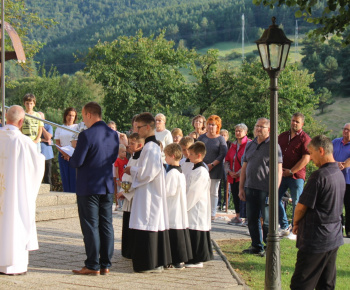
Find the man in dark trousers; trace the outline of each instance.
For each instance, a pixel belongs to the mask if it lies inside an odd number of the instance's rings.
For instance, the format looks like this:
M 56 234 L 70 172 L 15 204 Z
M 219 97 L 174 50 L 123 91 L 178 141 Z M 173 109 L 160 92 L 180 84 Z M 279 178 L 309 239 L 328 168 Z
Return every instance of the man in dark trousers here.
M 344 177 L 333 157 L 333 145 L 330 139 L 323 135 L 320 135 L 313 138 L 308 146 L 310 154 L 310 159 L 320 168 L 312 173 L 300 197 L 299 202 L 295 208 L 293 233 L 297 235 L 297 241 L 296 245 L 299 250 L 297 256 L 295 271 L 291 280 L 291 289 L 334 289 L 336 280 L 336 258 L 338 249 L 343 243 L 341 216 L 345 191 L 345 182 Z
M 91 102 L 86 104 L 82 110 L 82 114 L 83 120 L 88 129 L 80 133 L 74 153 L 69 161 L 70 166 L 77 169 L 77 202 L 81 227 L 84 238 L 85 249 L 87 257 L 85 261 L 85 266 L 80 270 L 73 270 L 73 274 L 88 275 L 104 275 L 108 274 L 114 249 L 114 232 L 112 222 L 112 210 L 114 186 L 113 182 L 112 165 L 118 157 L 119 141 L 117 133 L 108 127 L 101 119 L 101 108 L 96 102 Z

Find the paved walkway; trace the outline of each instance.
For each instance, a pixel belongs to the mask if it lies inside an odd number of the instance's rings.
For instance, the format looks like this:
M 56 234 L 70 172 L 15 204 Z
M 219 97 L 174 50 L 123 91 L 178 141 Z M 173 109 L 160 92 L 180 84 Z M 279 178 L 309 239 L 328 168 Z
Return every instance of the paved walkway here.
M 71 269 L 81 269 L 85 257 L 82 236 L 78 218 L 74 218 L 41 222 L 37 223 L 40 250 L 30 252 L 29 269 L 26 276 L 0 276 L 0 289 L 86 289 L 90 288 L 103 289 L 169 289 L 176 288 L 207 289 L 211 288 L 236 289 L 245 289 L 235 278 L 235 274 L 226 264 L 217 251 L 215 251 L 215 259 L 204 264 L 204 268 L 200 269 L 168 270 L 156 274 L 141 274 L 133 272 L 131 261 L 123 258 L 121 254 L 121 230 L 122 212 L 114 212 L 115 242 L 115 252 L 110 274 L 106 276 L 86 276 L 72 275 Z M 247 228 L 228 226 L 226 220 L 220 218 L 213 224 L 212 239 L 249 238 L 244 234 Z
M 72 275 L 71 269 L 81 269 L 85 257 L 81 231 L 78 218 L 74 218 L 41 222 L 37 223 L 40 250 L 30 252 L 30 262 L 28 274 L 24 276 L 0 276 L 0 289 L 117 289 L 172 289 L 176 288 L 207 289 L 247 289 L 232 268 L 228 267 L 224 258 L 220 256 L 220 248 L 217 252 L 214 246 L 214 260 L 204 264 L 204 268 L 200 269 L 166 270 L 158 274 L 141 274 L 133 272 L 131 261 L 123 258 L 121 254 L 121 230 L 122 212 L 114 212 L 115 252 L 110 274 L 106 276 L 86 276 Z M 250 239 L 247 235 L 247 228 L 227 225 L 227 219 L 234 215 L 223 216 L 219 215 L 212 227 L 211 236 L 214 240 L 231 239 Z M 350 239 L 344 239 L 344 243 L 350 243 Z

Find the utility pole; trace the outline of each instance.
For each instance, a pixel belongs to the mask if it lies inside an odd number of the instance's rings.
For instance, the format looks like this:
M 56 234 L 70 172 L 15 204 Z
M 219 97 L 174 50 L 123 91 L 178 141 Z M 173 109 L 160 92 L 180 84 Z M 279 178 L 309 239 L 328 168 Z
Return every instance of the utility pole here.
M 296 20 L 295 35 L 295 62 L 298 62 L 298 57 L 299 53 L 298 46 L 298 37 L 299 39 L 298 30 L 298 20 Z
M 245 17 L 243 13 L 242 16 L 242 62 L 243 62 L 245 58 L 244 47 L 244 43 L 245 27 Z

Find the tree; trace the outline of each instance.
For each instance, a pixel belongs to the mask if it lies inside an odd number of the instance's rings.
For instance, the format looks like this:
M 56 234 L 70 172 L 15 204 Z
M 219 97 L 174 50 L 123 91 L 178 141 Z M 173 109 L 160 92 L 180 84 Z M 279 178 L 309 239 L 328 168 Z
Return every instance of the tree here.
M 269 118 L 270 92 L 268 88 L 269 82 L 269 78 L 266 72 L 262 69 L 260 61 L 258 60 L 252 63 L 244 62 L 241 70 L 236 72 L 234 89 L 232 95 L 227 98 L 222 98 L 215 108 L 223 116 L 225 116 L 226 122 L 225 127 L 232 130 L 235 124 L 243 122 L 250 128 L 250 135 L 257 119 L 261 117 Z M 290 126 L 290 120 L 293 113 L 300 111 L 305 115 L 307 123 L 312 121 L 312 116 L 314 109 L 314 105 L 318 103 L 318 97 L 309 86 L 313 80 L 313 76 L 308 74 L 307 70 L 299 70 L 296 64 L 292 65 L 288 64 L 285 69 L 280 75 L 278 84 L 279 90 L 279 103 L 278 101 L 279 116 L 278 123 L 280 132 L 288 130 Z
M 33 27 L 37 27 L 48 28 L 56 23 L 53 19 L 45 18 L 40 18 L 37 13 L 30 11 L 24 0 L 5 0 L 5 19 L 16 31 L 21 39 L 24 49 L 27 58 L 31 58 L 41 49 L 43 45 L 40 41 L 32 39 L 33 40 L 29 40 L 29 35 L 32 31 Z M 9 37 L 6 37 L 6 49 L 13 50 Z
M 327 88 L 323 87 L 321 88 L 320 88 L 315 92 L 317 93 L 319 98 L 319 102 L 317 106 L 317 109 L 321 110 L 321 114 L 323 114 L 326 107 L 334 103 L 335 101 L 332 95 L 332 94 Z
M 341 1 L 333 0 L 327 0 L 326 5 L 325 5 L 321 14 L 315 13 L 316 8 L 319 4 L 319 1 L 299 0 L 253 0 L 253 3 L 257 5 L 263 4 L 264 6 L 268 6 L 272 9 L 275 5 L 280 6 L 286 5 L 289 7 L 296 7 L 298 10 L 294 13 L 297 18 L 303 17 L 308 22 L 318 26 L 313 30 L 312 35 L 320 37 L 324 42 L 329 35 L 334 34 L 340 37 L 348 26 L 349 28 L 350 20 L 349 5 L 350 1 L 346 0 Z M 345 45 L 350 44 L 350 35 L 346 35 L 343 40 Z
M 192 104 L 199 109 L 199 114 L 203 114 L 213 107 L 217 101 L 230 95 L 234 88 L 234 75 L 232 71 L 224 67 L 219 63 L 218 50 L 209 49 L 205 55 L 198 54 L 191 67 L 191 75 L 196 79 L 193 83 Z
M 165 33 L 164 29 L 158 36 L 143 37 L 141 30 L 134 36 L 129 37 L 123 36 L 114 41 L 110 42 L 99 43 L 94 47 L 90 49 L 86 57 L 86 70 L 96 82 L 103 86 L 105 94 L 104 103 L 106 110 L 105 115 L 109 118 L 115 120 L 121 129 L 129 129 L 130 121 L 134 115 L 144 111 L 148 111 L 152 113 L 164 112 L 168 108 L 174 111 L 181 111 L 189 93 L 185 79 L 179 69 L 187 66 L 194 53 L 183 48 L 174 49 L 175 43 L 164 38 Z
M 102 90 L 90 79 L 86 75 L 81 72 L 77 72 L 74 76 L 65 75 L 61 75 L 54 69 L 47 72 L 42 68 L 40 72 L 41 76 L 21 79 L 20 81 L 16 82 L 15 88 L 6 90 L 8 102 L 11 105 L 15 104 L 22 105 L 23 96 L 27 93 L 33 93 L 36 97 L 37 100 L 35 110 L 44 112 L 48 120 L 61 124 L 64 109 L 71 106 L 77 109 L 79 115 L 83 106 L 89 101 L 99 101 L 103 95 Z
M 334 36 L 324 43 L 320 43 L 313 37 L 304 41 L 303 42 L 304 46 L 302 50 L 302 53 L 304 56 L 302 60 L 303 66 L 311 72 L 315 74 L 315 82 L 310 86 L 314 89 L 324 87 L 333 92 L 333 93 L 339 89 L 337 85 L 341 82 L 342 68 L 339 64 L 343 64 L 347 59 L 342 60 L 341 57 L 344 54 L 341 52 L 347 48 L 341 48 L 341 38 Z

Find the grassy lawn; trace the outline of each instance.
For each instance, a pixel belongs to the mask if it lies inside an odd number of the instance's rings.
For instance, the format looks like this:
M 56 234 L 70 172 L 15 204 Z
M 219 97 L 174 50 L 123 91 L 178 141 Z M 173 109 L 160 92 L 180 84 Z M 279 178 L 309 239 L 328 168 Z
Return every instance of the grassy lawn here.
M 247 285 L 253 289 L 264 289 L 265 269 L 265 265 L 266 259 L 258 256 L 246 254 L 242 254 L 242 250 L 249 248 L 251 242 L 249 238 L 248 240 L 235 240 L 219 241 L 218 244 L 225 255 L 230 262 L 233 269 L 238 273 L 239 273 Z M 281 259 L 281 277 L 282 289 L 289 289 L 290 281 L 293 274 L 296 260 L 297 250 L 295 246 L 295 241 L 286 239 L 282 239 L 280 243 L 281 253 L 280 255 Z M 337 276 L 336 289 L 349 289 L 350 273 L 350 264 L 348 260 L 350 249 L 350 244 L 346 244 L 341 246 L 338 252 L 337 261 Z
M 240 42 L 236 42 L 230 41 L 232 42 L 218 42 L 211 46 L 203 48 L 198 50 L 198 52 L 203 54 L 207 52 L 207 50 L 211 49 L 215 49 L 219 50 L 219 56 L 224 57 L 225 57 L 233 52 L 242 53 L 242 43 Z M 295 52 L 295 48 L 294 45 L 291 46 L 289 56 L 289 62 L 293 63 L 294 61 L 300 62 L 302 57 L 300 53 L 303 46 L 299 44 L 298 53 Z M 245 55 L 251 54 L 253 50 L 257 50 L 257 48 L 256 43 L 253 42 L 249 43 L 245 43 Z M 240 64 L 241 62 L 241 58 L 231 61 L 235 66 Z M 294 37 L 293 35 L 293 37 L 288 36 L 292 41 Z
M 338 137 L 342 137 L 342 128 L 346 122 L 350 122 L 348 117 L 350 113 L 349 98 L 343 98 L 339 97 L 335 99 L 335 103 L 325 108 L 324 113 L 320 115 L 319 110 L 315 111 L 314 119 L 320 121 L 327 126 L 328 130 L 331 130 L 330 136 L 334 135 Z

